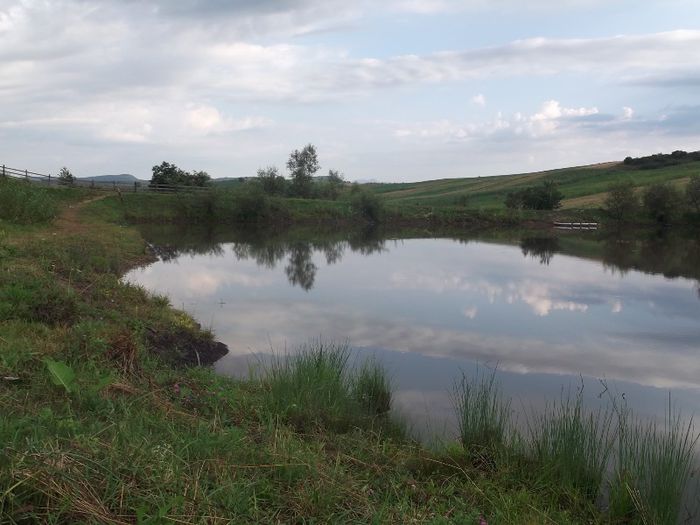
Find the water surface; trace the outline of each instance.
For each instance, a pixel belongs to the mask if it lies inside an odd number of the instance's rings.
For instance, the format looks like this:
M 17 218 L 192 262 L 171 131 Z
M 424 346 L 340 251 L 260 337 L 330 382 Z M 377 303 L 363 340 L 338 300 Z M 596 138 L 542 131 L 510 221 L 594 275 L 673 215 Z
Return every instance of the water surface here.
M 397 389 L 397 406 L 421 432 L 449 436 L 454 432 L 449 391 L 461 372 L 473 373 L 475 366 L 496 367 L 506 392 L 514 398 L 515 417 L 536 409 L 566 389 L 583 387 L 587 404 L 607 403 L 609 396 L 624 397 L 639 413 L 653 418 L 664 414 L 669 394 L 686 415 L 700 410 L 700 245 L 697 239 L 653 233 L 638 235 L 605 235 L 595 232 L 496 232 L 479 234 L 419 232 L 255 232 L 169 231 L 152 229 L 144 233 L 160 252 L 160 261 L 128 274 L 125 279 L 169 296 L 174 306 L 186 309 L 230 347 L 231 353 L 215 365 L 221 374 L 246 375 L 251 357 L 289 349 L 314 337 L 349 341 L 361 356 L 376 355 L 389 369 Z

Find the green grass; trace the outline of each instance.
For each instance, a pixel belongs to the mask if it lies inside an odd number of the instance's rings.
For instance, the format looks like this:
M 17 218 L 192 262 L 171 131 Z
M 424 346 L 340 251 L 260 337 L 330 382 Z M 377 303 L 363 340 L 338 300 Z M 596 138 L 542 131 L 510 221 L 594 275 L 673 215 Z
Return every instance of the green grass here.
M 39 187 L 28 182 L 0 176 L 0 219 L 15 224 L 39 224 L 48 222 L 54 218 L 63 204 L 76 200 L 88 193 L 80 190 L 59 190 Z
M 530 417 L 527 422 L 528 433 L 524 437 L 511 422 L 510 399 L 504 399 L 494 373 L 486 375 L 477 371 L 473 378 L 462 377 L 453 390 L 460 440 L 466 455 L 502 471 L 510 471 L 515 479 L 532 478 L 534 482 L 553 491 L 566 507 L 578 509 L 581 513 L 590 513 L 592 508 L 603 508 L 601 518 L 612 523 L 672 524 L 678 522 L 683 496 L 689 486 L 698 436 L 691 421 L 683 424 L 681 414 L 674 410 L 670 401 L 663 426 L 639 419 L 611 398 L 607 409 L 587 410 L 583 407 L 582 390 L 572 397 L 571 391 L 559 401 L 548 405 L 545 410 Z
M 237 380 L 216 376 L 211 369 L 173 367 L 154 346 L 152 333 L 190 333 L 194 337 L 209 338 L 189 315 L 170 307 L 167 300 L 120 281 L 122 271 L 148 259 L 143 240 L 134 229 L 113 224 L 123 219 L 119 199 L 105 199 L 79 211 L 79 222 L 36 225 L 0 223 L 0 523 L 433 523 L 477 523 L 482 515 L 490 524 L 603 523 L 609 518 L 590 501 L 591 494 L 562 487 L 549 462 L 516 448 L 497 463 L 478 462 L 461 447 L 426 448 L 406 436 L 392 409 L 393 393 L 388 375 L 376 362 L 351 354 L 348 346 L 318 342 L 269 365 L 259 377 Z M 482 377 L 488 396 L 467 398 L 466 406 L 485 409 L 479 424 L 487 438 L 507 434 L 492 379 Z M 55 190 L 60 207 L 82 197 L 72 190 Z M 683 462 L 656 461 L 652 464 L 681 465 L 668 470 L 683 474 Z M 648 479 L 636 473 L 625 480 Z M 509 444 L 502 436 L 491 442 Z M 497 424 L 487 421 L 495 413 Z
M 326 342 L 318 340 L 296 349 L 291 353 L 276 356 L 264 369 L 261 380 L 269 394 L 266 398 L 266 409 L 271 417 L 278 418 L 301 432 L 307 432 L 319 427 L 335 431 L 346 432 L 352 428 L 391 429 L 400 435 L 404 433 L 397 424 L 391 425 L 386 416 L 390 409 L 392 395 L 389 380 L 384 369 L 372 359 L 354 367 L 351 358 L 355 357 L 347 343 Z
M 619 520 L 625 520 L 632 516 L 641 516 L 643 523 L 676 523 L 680 515 L 681 503 L 686 485 L 691 476 L 695 446 L 698 438 L 693 429 L 692 420 L 684 425 L 680 413 L 673 409 L 670 398 L 663 425 L 641 421 L 625 408 L 618 410 L 619 424 L 617 441 L 615 473 L 610 483 L 610 515 Z
M 558 402 L 549 404 L 543 412 L 532 417 L 529 426 L 529 447 L 536 462 L 543 466 L 547 477 L 558 484 L 566 491 L 579 494 L 589 501 L 596 502 L 604 488 L 604 480 L 614 440 L 613 417 L 612 410 L 585 411 L 582 405 L 581 391 L 572 398 L 570 393 Z
M 468 452 L 490 455 L 498 452 L 509 445 L 511 430 L 510 400 L 503 399 L 500 386 L 496 379 L 495 371 L 488 375 L 481 371 L 477 371 L 474 378 L 470 379 L 463 374 L 460 380 L 455 383 L 452 394 L 461 444 Z
M 505 197 L 508 192 L 539 184 L 544 178 L 556 181 L 565 197 L 563 202 L 564 208 L 591 208 L 600 206 L 606 192 L 612 184 L 630 180 L 635 186 L 643 187 L 659 182 L 680 182 L 692 175 L 700 173 L 699 163 L 691 163 L 652 170 L 642 170 L 629 168 L 620 163 L 567 168 L 542 172 L 487 177 L 456 179 L 444 179 L 411 183 L 386 183 L 368 185 L 376 192 L 382 195 L 389 202 L 427 206 L 465 206 L 469 208 L 503 208 Z

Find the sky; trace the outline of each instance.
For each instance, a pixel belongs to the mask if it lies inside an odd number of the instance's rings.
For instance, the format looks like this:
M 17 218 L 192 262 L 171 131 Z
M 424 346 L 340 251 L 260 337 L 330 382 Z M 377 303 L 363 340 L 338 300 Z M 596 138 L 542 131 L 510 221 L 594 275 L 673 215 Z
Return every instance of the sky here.
M 52 174 L 65 165 L 77 176 L 128 173 L 148 180 L 152 166 L 166 160 L 188 170 L 205 170 L 214 178 L 253 176 L 258 168 L 275 165 L 283 169 L 290 152 L 310 142 L 316 146 L 323 172 L 336 168 L 349 180 L 393 182 L 517 173 L 615 160 L 652 153 L 700 149 L 700 2 L 694 0 L 423 0 L 70 0 L 0 0 L 0 164 Z

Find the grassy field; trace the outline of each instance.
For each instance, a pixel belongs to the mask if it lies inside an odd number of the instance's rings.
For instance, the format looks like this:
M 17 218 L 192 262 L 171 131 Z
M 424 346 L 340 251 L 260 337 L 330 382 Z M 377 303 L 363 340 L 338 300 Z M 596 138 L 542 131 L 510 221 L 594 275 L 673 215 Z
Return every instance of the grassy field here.
M 671 182 L 678 185 L 685 183 L 691 175 L 700 174 L 700 163 L 690 163 L 657 169 L 644 170 L 631 168 L 620 162 L 593 165 L 532 173 L 487 177 L 456 179 L 445 179 L 412 183 L 384 184 L 373 184 L 367 185 L 374 191 L 382 195 L 389 203 L 434 206 L 467 206 L 471 208 L 504 208 L 505 195 L 509 192 L 538 184 L 543 180 L 555 180 L 565 197 L 563 201 L 563 209 L 593 208 L 600 207 L 610 184 L 623 181 L 631 181 L 640 188 L 657 182 Z
M 665 519 L 678 511 L 676 488 L 686 482 L 688 447 L 693 436 L 670 420 L 670 435 L 633 422 L 620 435 L 620 449 L 633 451 L 620 460 L 620 475 L 601 481 L 600 458 L 611 444 L 584 413 L 569 405 L 542 418 L 534 435 L 519 438 L 513 434 L 495 383 L 467 378 L 456 386 L 454 399 L 463 441 L 431 450 L 412 440 L 392 409 L 391 381 L 378 364 L 357 359 L 348 346 L 314 341 L 290 359 L 283 355 L 244 382 L 217 376 L 210 369 L 185 366 L 188 352 L 213 348 L 215 335 L 203 329 L 188 315 L 171 307 L 167 299 L 119 281 L 124 270 L 151 259 L 137 230 L 113 223 L 122 219 L 119 200 L 64 190 L 39 190 L 45 205 L 57 210 L 57 217 L 27 224 L 20 217 L 0 218 L 0 523 L 99 523 L 124 524 L 207 523 L 338 523 L 525 524 L 652 523 L 659 515 Z M 602 490 L 615 495 L 616 507 L 606 510 L 597 499 Z M 633 446 L 641 447 L 649 462 L 635 462 Z M 32 199 L 31 188 L 22 187 L 15 198 Z

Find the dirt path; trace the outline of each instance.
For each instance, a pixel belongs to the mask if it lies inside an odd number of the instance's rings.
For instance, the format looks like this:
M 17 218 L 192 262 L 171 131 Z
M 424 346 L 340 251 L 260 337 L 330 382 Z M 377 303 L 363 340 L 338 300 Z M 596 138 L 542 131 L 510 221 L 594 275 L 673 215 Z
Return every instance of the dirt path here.
M 80 211 L 86 206 L 91 203 L 108 197 L 111 194 L 101 194 L 70 205 L 59 215 L 55 222 L 57 229 L 70 233 L 76 233 L 85 231 L 87 229 L 87 225 L 82 222 L 79 217 Z

